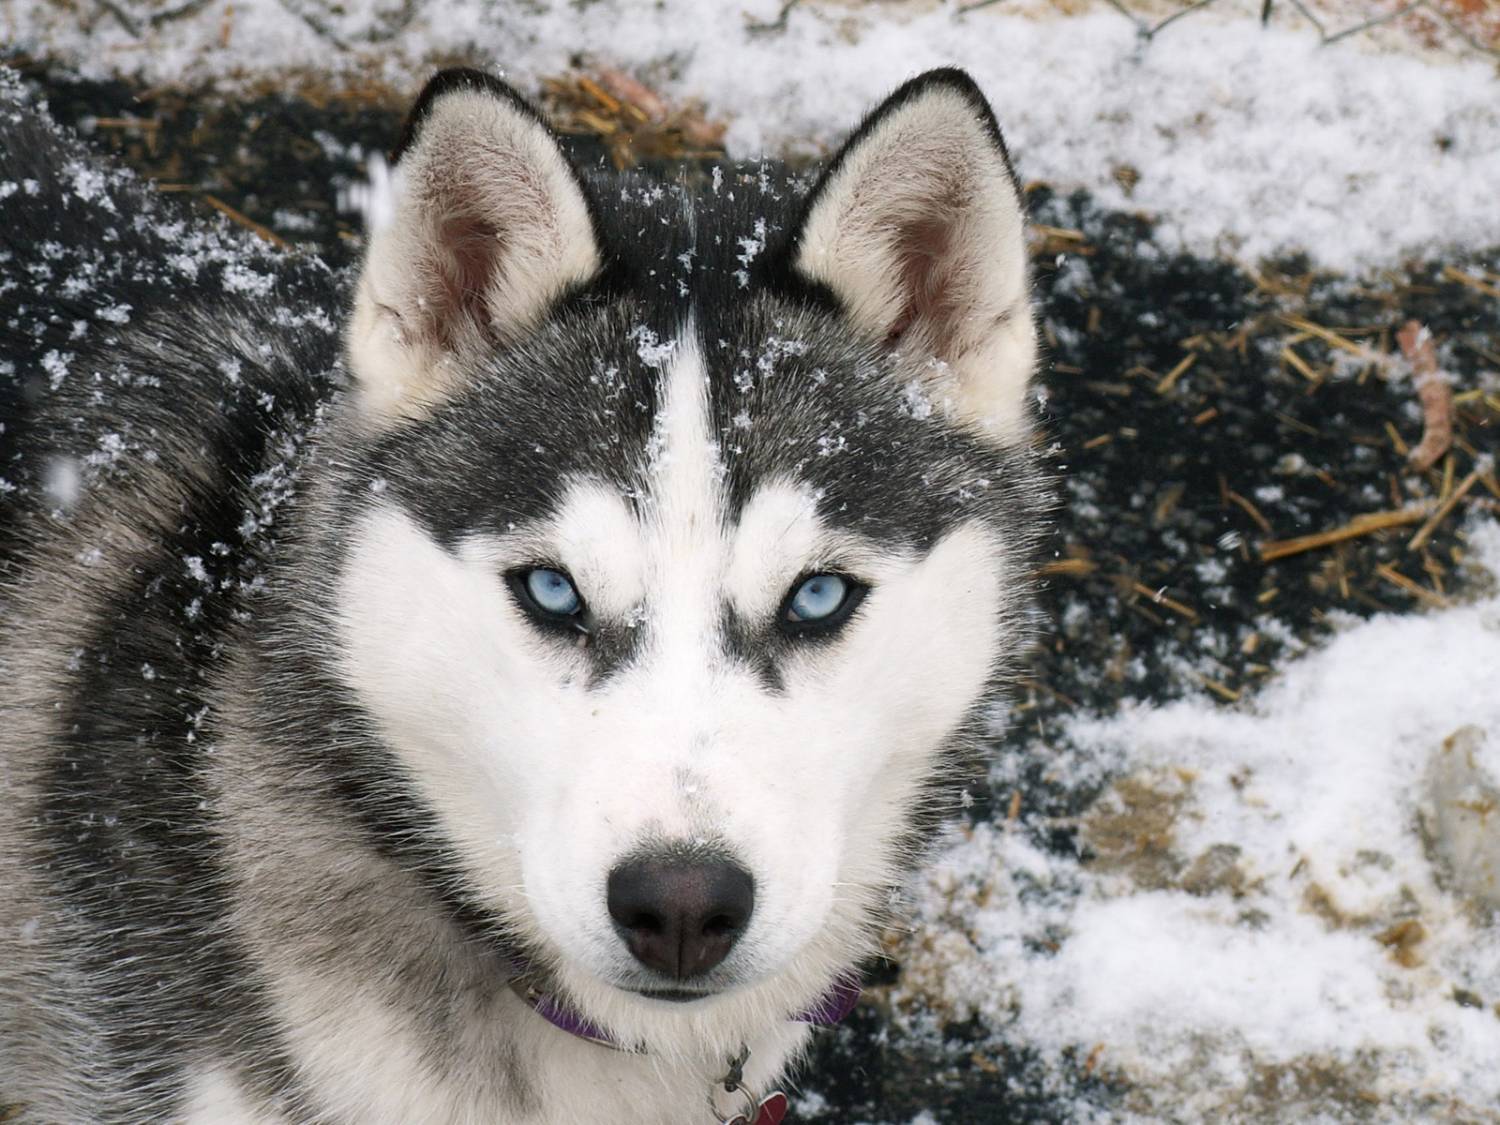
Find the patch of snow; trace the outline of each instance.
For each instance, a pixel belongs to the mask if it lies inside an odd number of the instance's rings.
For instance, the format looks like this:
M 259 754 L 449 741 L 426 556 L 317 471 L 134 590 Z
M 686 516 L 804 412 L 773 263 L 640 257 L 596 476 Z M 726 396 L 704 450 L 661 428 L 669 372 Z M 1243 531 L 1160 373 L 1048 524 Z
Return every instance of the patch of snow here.
M 675 339 L 659 340 L 655 332 L 645 325 L 637 325 L 630 334 L 637 343 L 637 352 L 641 360 L 649 367 L 659 370 L 664 368 L 674 353 L 678 343 Z
M 1257 1108 L 1280 1120 L 1306 1119 L 1342 1105 L 1363 1120 L 1413 1120 L 1438 1105 L 1477 1114 L 1500 1099 L 1500 933 L 1481 905 L 1452 892 L 1424 836 L 1424 775 L 1449 734 L 1469 724 L 1489 734 L 1481 766 L 1500 758 L 1500 591 L 1445 611 L 1351 622 L 1325 646 L 1291 661 L 1261 693 L 1237 710 L 1200 700 L 1127 708 L 1111 718 L 1075 718 L 1047 753 L 1052 776 L 1086 790 L 1106 771 L 1110 784 L 1082 820 L 1083 856 L 1063 858 L 1035 846 L 1017 826 L 980 825 L 944 856 L 919 889 L 924 941 L 909 957 L 902 995 L 961 1017 L 978 1014 L 1000 1036 L 1030 1045 L 1061 1067 L 1069 1056 L 1125 1080 L 1147 1120 L 1222 1120 Z M 1500 576 L 1500 522 L 1478 522 L 1467 532 L 1478 566 Z M 1310 1093 L 1308 1074 L 1322 1075 L 1323 1087 Z
M 339 191 L 338 204 L 340 209 L 358 212 L 363 218 L 366 232 L 373 233 L 390 225 L 394 220 L 397 202 L 401 193 L 399 173 L 389 165 L 380 153 L 371 156 L 366 165 L 367 182 L 351 184 Z
M 48 496 L 65 509 L 76 504 L 82 489 L 82 471 L 77 459 L 65 456 L 58 456 L 51 459 L 46 468 L 43 478 L 43 489 Z
M 56 391 L 66 378 L 69 370 L 69 365 L 74 357 L 71 353 L 63 353 L 53 349 L 43 355 L 40 361 L 41 366 L 48 376 L 51 389 Z

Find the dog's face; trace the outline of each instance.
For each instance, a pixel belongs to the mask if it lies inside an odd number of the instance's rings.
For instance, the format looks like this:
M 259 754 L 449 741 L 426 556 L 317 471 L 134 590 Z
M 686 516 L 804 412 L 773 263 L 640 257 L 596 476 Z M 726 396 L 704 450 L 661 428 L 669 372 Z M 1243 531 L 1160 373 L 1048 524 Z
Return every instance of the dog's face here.
M 359 396 L 336 607 L 340 673 L 440 830 L 471 900 L 499 919 L 585 1013 L 623 1039 L 664 1047 L 732 1046 L 753 1028 L 806 1007 L 867 950 L 884 905 L 971 740 L 1018 645 L 1033 501 L 1025 395 L 1034 359 L 1018 200 L 989 111 L 963 78 L 941 73 L 906 87 L 863 126 L 805 202 L 765 176 L 719 182 L 701 198 L 629 181 L 601 190 L 584 185 L 534 116 L 497 84 L 463 73 L 435 80 L 413 114 L 393 223 L 373 236 L 348 341 Z

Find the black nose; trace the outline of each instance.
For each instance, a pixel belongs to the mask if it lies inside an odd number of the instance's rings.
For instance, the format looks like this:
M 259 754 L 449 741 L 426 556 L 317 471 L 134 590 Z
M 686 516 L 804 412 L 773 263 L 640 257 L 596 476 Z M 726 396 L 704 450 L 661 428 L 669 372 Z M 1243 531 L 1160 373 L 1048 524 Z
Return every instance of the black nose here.
M 754 880 L 747 871 L 725 859 L 646 858 L 626 862 L 610 872 L 607 885 L 607 907 L 630 951 L 639 962 L 665 976 L 683 981 L 704 973 L 722 962 L 748 923 L 754 907 Z

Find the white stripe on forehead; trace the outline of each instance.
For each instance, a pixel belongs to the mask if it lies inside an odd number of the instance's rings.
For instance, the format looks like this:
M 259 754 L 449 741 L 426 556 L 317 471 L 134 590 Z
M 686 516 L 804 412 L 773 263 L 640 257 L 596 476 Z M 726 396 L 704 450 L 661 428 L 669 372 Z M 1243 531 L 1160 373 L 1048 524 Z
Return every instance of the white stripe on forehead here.
M 720 525 L 722 466 L 710 421 L 708 374 L 694 326 L 689 322 L 678 339 L 658 343 L 653 335 L 643 330 L 638 335 L 640 354 L 645 361 L 662 372 L 658 412 L 651 440 L 647 508 L 660 518 L 672 524 L 690 524 L 706 519 L 716 531 Z
M 661 405 L 652 442 L 651 474 L 643 508 L 647 543 L 652 635 L 663 648 L 680 652 L 703 644 L 714 634 L 725 566 L 723 468 L 710 420 L 708 374 L 694 326 L 689 322 L 662 366 Z

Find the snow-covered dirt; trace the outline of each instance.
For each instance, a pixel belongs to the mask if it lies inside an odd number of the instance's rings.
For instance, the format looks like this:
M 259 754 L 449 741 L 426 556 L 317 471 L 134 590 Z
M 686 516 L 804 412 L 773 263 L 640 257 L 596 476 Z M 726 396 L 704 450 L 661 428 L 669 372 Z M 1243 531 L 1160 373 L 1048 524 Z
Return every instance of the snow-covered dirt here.
M 1500 695 L 1500 597 L 1492 591 L 1454 609 L 1351 623 L 1316 651 L 1286 662 L 1268 685 L 1236 709 L 1202 697 L 1165 705 L 1129 704 L 1110 716 L 1073 716 L 1024 752 L 1045 759 L 1062 784 L 1104 787 L 1077 819 L 1081 855 L 1048 850 L 1022 823 L 980 824 L 968 830 L 924 881 L 896 1001 L 917 1023 L 937 1010 L 950 1020 L 977 1016 L 1003 1040 L 1027 1044 L 1061 1067 L 1069 1056 L 1120 1082 L 1126 1093 L 1103 1116 L 1212 1121 L 1264 1115 L 1270 1119 L 1482 1120 L 1500 1101 L 1500 952 L 1491 912 L 1500 902 Z M 1500 525 L 1486 520 L 1469 528 L 1475 565 L 1500 574 Z
M 68 86 L 66 75 L 209 86 L 244 97 L 310 72 L 410 92 L 431 60 L 459 56 L 500 66 L 524 89 L 575 66 L 620 68 L 726 122 L 729 152 L 820 153 L 881 93 L 928 65 L 967 65 L 994 99 L 1039 224 L 1034 258 L 1050 361 L 1044 385 L 1063 503 L 1043 602 L 1049 629 L 967 822 L 912 891 L 913 927 L 892 937 L 865 1008 L 821 1047 L 798 1106 L 801 1119 L 827 1122 L 1500 1120 L 1500 693 L 1500 490 L 1492 462 L 1500 442 L 1500 71 L 1484 50 L 1357 37 L 1324 47 L 1307 24 L 1226 0 L 1144 39 L 1103 3 L 1066 18 L 1039 2 L 962 11 L 959 3 L 561 3 L 472 0 L 409 9 L 379 0 L 341 6 L 254 0 L 192 6 L 122 0 L 81 19 L 74 4 L 0 0 L 9 47 L 58 64 L 49 90 L 82 126 L 113 114 L 104 87 Z M 185 185 L 215 192 L 276 232 L 348 253 L 327 218 L 394 117 L 293 104 L 293 121 L 323 121 L 311 143 L 324 209 L 252 190 L 232 171 L 278 134 L 276 105 L 254 101 L 257 135 L 230 138 L 220 164 L 172 163 Z M 1394 331 L 1410 316 L 1430 325 L 1457 402 L 1458 440 L 1449 457 L 1424 474 L 1404 462 L 1424 423 Z M 1390 529 L 1266 562 L 1263 547 L 1374 515 L 1393 516 Z M 1352 26 L 1370 5 L 1332 6 Z

